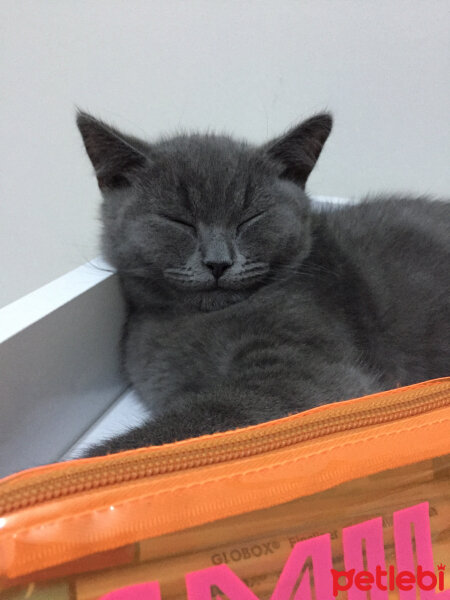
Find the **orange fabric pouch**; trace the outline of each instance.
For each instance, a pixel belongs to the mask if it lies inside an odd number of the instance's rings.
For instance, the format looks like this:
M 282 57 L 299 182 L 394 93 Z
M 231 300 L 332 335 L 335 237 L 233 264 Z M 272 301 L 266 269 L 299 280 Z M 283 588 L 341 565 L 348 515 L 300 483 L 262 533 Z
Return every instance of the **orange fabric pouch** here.
M 330 600 L 346 596 L 351 600 L 417 600 L 450 600 L 450 377 L 326 406 L 258 426 L 110 456 L 50 465 L 19 473 L 0 481 L 0 598 L 42 600 Z

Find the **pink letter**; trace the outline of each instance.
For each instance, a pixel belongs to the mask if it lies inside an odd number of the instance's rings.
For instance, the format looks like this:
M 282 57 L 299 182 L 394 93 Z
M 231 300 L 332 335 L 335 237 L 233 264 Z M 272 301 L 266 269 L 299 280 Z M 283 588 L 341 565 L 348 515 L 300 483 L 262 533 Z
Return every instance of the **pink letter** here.
M 330 600 L 332 593 L 332 578 L 331 537 L 329 533 L 297 543 L 289 557 L 281 574 L 270 600 L 312 600 L 312 591 L 310 586 L 309 567 L 304 569 L 305 562 L 311 557 L 314 580 L 315 596 L 316 600 Z
M 382 523 L 382 518 L 380 517 L 352 526 L 343 529 L 343 537 L 344 559 L 346 571 L 353 569 L 357 572 L 368 571 L 375 577 L 377 567 L 384 571 L 385 563 L 384 545 Z M 352 586 L 348 591 L 348 600 L 366 600 L 367 596 L 367 592 L 361 589 L 356 586 Z M 370 590 L 371 600 L 388 600 L 388 595 L 387 590 L 380 589 L 376 586 L 372 586 Z M 365 541 L 365 549 L 367 568 L 364 563 L 363 548 L 363 541 Z
M 416 564 L 423 571 L 427 570 L 434 573 L 434 566 L 429 515 L 429 506 L 426 502 L 405 509 L 394 512 L 394 535 L 397 569 L 412 572 L 416 572 Z M 432 590 L 427 590 L 419 588 L 420 600 L 450 600 L 450 590 L 438 593 Z M 400 600 L 416 600 L 416 589 L 408 591 L 399 591 Z M 416 557 L 414 557 L 412 528 L 413 527 L 416 552 Z
M 189 600 L 212 600 L 211 595 L 211 586 L 217 586 L 232 600 L 258 600 L 257 596 L 235 575 L 227 565 L 219 565 L 199 571 L 189 573 L 185 575 L 187 594 Z

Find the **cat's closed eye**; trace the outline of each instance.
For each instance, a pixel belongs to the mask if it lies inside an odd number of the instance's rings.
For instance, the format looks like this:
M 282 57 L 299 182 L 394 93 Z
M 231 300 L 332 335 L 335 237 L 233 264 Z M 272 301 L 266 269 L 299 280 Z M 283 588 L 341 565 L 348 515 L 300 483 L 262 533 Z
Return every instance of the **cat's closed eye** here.
M 252 224 L 265 214 L 266 211 L 261 211 L 249 217 L 240 223 L 237 227 L 237 233 L 239 233 L 244 230 L 248 226 Z
M 182 219 L 178 217 L 174 217 L 169 215 L 163 214 L 159 215 L 159 216 L 169 222 L 177 225 L 191 231 L 192 233 L 196 233 L 196 226 L 192 223 Z

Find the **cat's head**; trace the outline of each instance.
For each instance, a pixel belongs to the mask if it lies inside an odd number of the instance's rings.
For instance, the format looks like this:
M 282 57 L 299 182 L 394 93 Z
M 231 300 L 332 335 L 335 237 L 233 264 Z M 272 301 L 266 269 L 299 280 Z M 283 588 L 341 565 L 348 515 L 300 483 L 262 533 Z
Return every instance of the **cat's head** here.
M 275 140 L 258 147 L 223 136 L 209 135 L 182 135 L 149 143 L 124 134 L 80 111 L 77 121 L 88 154 L 92 162 L 103 198 L 103 253 L 120 274 L 125 295 L 131 304 L 139 308 L 159 303 L 193 307 L 202 310 L 216 310 L 246 298 L 260 287 L 281 279 L 301 263 L 310 248 L 310 202 L 303 188 L 331 130 L 332 120 L 328 113 L 314 116 Z

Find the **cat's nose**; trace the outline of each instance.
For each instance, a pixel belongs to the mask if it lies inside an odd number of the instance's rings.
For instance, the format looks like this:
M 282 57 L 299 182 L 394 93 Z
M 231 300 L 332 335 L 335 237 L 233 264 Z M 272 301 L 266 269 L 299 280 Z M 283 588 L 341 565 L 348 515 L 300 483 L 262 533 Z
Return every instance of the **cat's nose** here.
M 216 279 L 219 279 L 223 274 L 227 268 L 231 266 L 232 262 L 231 261 L 217 262 L 205 261 L 205 265 L 212 271 L 212 273 Z

